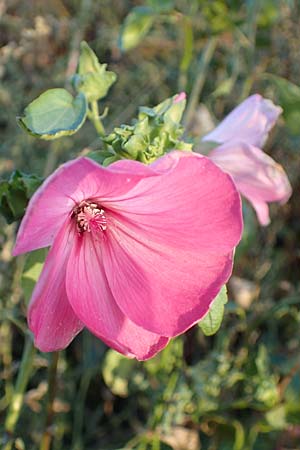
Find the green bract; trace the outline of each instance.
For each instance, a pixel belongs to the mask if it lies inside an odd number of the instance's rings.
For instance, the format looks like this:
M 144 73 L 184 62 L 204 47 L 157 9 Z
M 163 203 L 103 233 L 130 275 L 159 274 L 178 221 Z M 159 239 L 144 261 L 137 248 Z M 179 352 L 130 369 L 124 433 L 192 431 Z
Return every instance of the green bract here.
M 84 94 L 89 102 L 96 101 L 106 96 L 109 89 L 116 80 L 117 77 L 115 73 L 106 70 L 107 64 L 100 64 L 98 58 L 85 41 L 81 42 L 81 51 L 80 55 L 77 75 L 74 78 L 74 83 L 77 91 L 84 93 Z
M 17 118 L 18 122 L 26 131 L 35 136 L 48 140 L 55 139 L 60 137 L 74 134 L 83 124 L 86 118 L 87 110 L 87 102 L 84 95 L 80 93 L 74 98 L 66 89 L 57 88 L 48 90 L 42 94 L 25 108 L 24 116 Z
M 210 307 L 209 311 L 205 316 L 199 323 L 200 328 L 206 336 L 210 336 L 216 333 L 219 329 L 223 318 L 224 312 L 224 305 L 228 302 L 227 291 L 226 286 L 223 286 L 221 290 L 217 296 L 213 301 Z
M 180 123 L 185 106 L 185 100 L 175 102 L 176 96 L 166 100 L 153 108 L 141 107 L 139 110 L 138 118 L 134 120 L 132 125 L 123 125 L 117 128 L 109 135 L 102 139 L 107 145 L 111 154 L 119 155 L 119 157 L 127 158 L 141 161 L 145 163 L 151 163 L 159 157 L 168 152 L 175 149 L 180 150 L 191 150 L 191 145 L 181 140 L 184 130 Z

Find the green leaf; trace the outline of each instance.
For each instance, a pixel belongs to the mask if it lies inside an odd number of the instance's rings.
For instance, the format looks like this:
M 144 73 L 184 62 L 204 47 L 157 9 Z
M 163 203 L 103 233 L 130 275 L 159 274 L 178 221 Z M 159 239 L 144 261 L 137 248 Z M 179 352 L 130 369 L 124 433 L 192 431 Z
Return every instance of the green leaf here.
M 106 70 L 107 64 L 100 64 L 100 63 L 96 55 L 86 42 L 82 41 L 80 48 L 81 49 L 78 68 L 78 75 L 75 76 L 75 88 L 84 94 L 89 102 L 96 101 L 106 96 L 108 91 L 117 78 L 116 73 Z
M 269 425 L 271 425 L 273 429 L 278 430 L 284 429 L 286 428 L 288 424 L 287 425 L 285 406 L 283 405 L 279 405 L 274 408 L 266 412 L 265 416 L 267 421 Z
M 30 198 L 42 181 L 42 179 L 33 175 L 27 175 L 18 171 L 14 171 L 9 180 L 4 180 L 0 181 L 0 212 L 5 218 L 8 223 L 11 223 L 19 219 L 24 215 L 25 209 Z
M 123 397 L 127 397 L 129 391 L 128 388 L 129 381 L 132 377 L 136 367 L 136 361 L 132 359 L 129 359 L 118 353 L 113 350 L 108 350 L 106 354 L 105 359 L 103 365 L 103 377 L 106 384 L 110 389 L 113 394 Z
M 300 121 L 300 87 L 284 78 L 270 74 L 265 74 L 264 77 L 271 80 L 275 86 L 279 102 L 283 108 L 283 116 L 286 122 L 286 124 L 292 134 L 299 135 L 300 133 L 300 129 L 299 125 Z
M 80 93 L 74 98 L 69 92 L 64 89 L 57 88 L 51 89 L 45 92 L 27 106 L 24 112 L 24 116 L 17 118 L 19 125 L 25 129 L 30 134 L 41 138 L 47 140 L 55 139 L 64 136 L 75 134 L 83 124 L 86 118 L 87 112 L 87 101 L 84 95 Z
M 167 12 L 173 9 L 174 7 L 174 0 L 148 0 L 147 4 L 157 12 L 160 13 Z
M 299 370 L 293 376 L 290 381 L 284 393 L 284 398 L 286 403 L 286 407 L 287 421 L 294 424 L 299 424 L 300 416 L 300 404 L 299 400 L 300 396 L 300 375 Z
M 153 9 L 149 7 L 139 6 L 134 7 L 125 19 L 119 37 L 119 46 L 122 51 L 127 51 L 137 46 L 142 40 L 146 35 L 150 29 L 153 23 L 155 16 Z
M 198 324 L 203 332 L 206 336 L 210 336 L 216 333 L 220 327 L 223 318 L 224 312 L 224 305 L 228 302 L 227 291 L 226 286 L 224 285 L 217 296 L 213 301 L 210 306 L 210 308 L 208 312 L 202 320 Z
M 23 291 L 26 304 L 28 304 L 32 294 L 33 290 L 42 270 L 45 259 L 46 258 L 47 250 L 43 248 L 32 252 L 28 254 L 26 260 L 24 268 L 21 279 L 21 284 Z

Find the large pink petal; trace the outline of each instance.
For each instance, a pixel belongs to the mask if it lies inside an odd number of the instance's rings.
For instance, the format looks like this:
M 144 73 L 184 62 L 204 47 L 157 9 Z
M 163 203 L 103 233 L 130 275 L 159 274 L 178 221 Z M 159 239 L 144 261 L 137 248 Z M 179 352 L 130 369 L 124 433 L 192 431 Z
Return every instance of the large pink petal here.
M 144 178 L 122 198 L 102 202 L 103 206 L 122 216 L 121 220 L 125 219 L 139 228 L 143 240 L 159 242 L 169 247 L 198 250 L 210 250 L 225 254 L 230 253 L 233 247 L 237 245 L 241 236 L 242 222 L 240 207 L 240 199 L 232 179 L 222 171 L 206 157 L 190 152 L 178 152 L 174 151 L 156 161 L 154 165 L 155 170 L 161 172 L 161 176 Z
M 103 199 L 118 197 L 123 195 L 144 177 L 156 175 L 155 171 L 149 167 L 137 162 L 128 163 L 123 161 L 113 164 L 108 168 L 104 168 L 88 158 L 79 158 L 63 165 L 54 172 L 42 185 L 36 192 L 30 201 L 25 215 L 18 232 L 16 244 L 14 250 L 15 255 L 51 245 L 57 232 L 71 212 L 76 203 L 80 203 L 82 200 L 101 197 Z
M 122 354 L 142 360 L 150 358 L 167 345 L 169 339 L 150 332 L 139 327 L 123 314 L 115 302 L 103 269 L 103 248 L 106 244 L 106 232 L 98 235 L 91 232 L 81 236 L 77 235 L 69 260 L 67 270 L 67 291 L 69 300 L 74 310 L 78 316 L 91 332 Z M 120 288 L 125 292 L 126 284 Z
M 106 274 L 113 296 L 124 314 L 137 324 L 153 332 L 171 337 L 180 334 L 197 322 L 206 314 L 212 301 L 231 274 L 232 268 L 232 254 L 225 255 L 219 254 L 215 249 L 215 254 L 211 254 L 206 251 L 187 251 L 150 242 L 144 234 L 134 227 L 120 225 L 112 231 L 107 230 L 108 238 L 103 246 L 103 259 Z
M 182 332 L 200 319 L 207 311 L 211 302 L 230 275 L 232 267 L 232 251 L 239 241 L 241 235 L 242 225 L 240 198 L 230 177 L 220 170 L 206 158 L 191 153 L 174 152 L 155 163 L 156 170 L 163 170 L 167 160 L 178 162 L 162 174 L 157 183 L 149 178 L 140 181 L 138 185 L 130 191 L 127 199 L 109 203 L 108 217 L 107 238 L 103 246 L 103 262 L 110 288 L 117 303 L 125 315 L 129 316 L 133 322 L 149 330 L 162 335 L 173 336 Z
M 209 141 L 223 143 L 230 141 L 242 141 L 261 147 L 265 141 L 271 128 L 273 127 L 278 117 L 281 113 L 282 109 L 274 104 L 269 100 L 264 98 L 258 94 L 254 94 L 245 100 L 230 113 L 225 118 L 214 130 L 203 137 L 203 141 Z
M 231 175 L 240 193 L 246 197 L 253 205 L 258 215 L 259 220 L 262 225 L 267 225 L 269 221 L 267 202 L 271 202 L 278 201 L 282 203 L 286 202 L 290 197 L 292 190 L 286 174 L 281 166 L 275 162 L 272 158 L 256 147 L 243 143 L 234 142 L 222 145 L 211 152 L 209 156 L 218 166 Z
M 28 314 L 29 327 L 34 335 L 35 346 L 41 350 L 46 352 L 59 350 L 65 348 L 73 339 L 83 327 L 83 325 L 74 313 L 68 301 L 65 288 L 66 270 L 66 266 L 69 255 L 74 233 L 73 224 L 65 223 L 59 231 L 52 247 L 47 257 L 40 277 L 35 287 L 29 307 Z
M 217 254 L 228 254 L 239 241 L 241 235 L 242 225 L 240 198 L 231 177 L 227 175 L 222 171 L 206 157 L 190 152 L 178 152 L 174 151 L 156 161 L 152 166 L 161 176 L 144 178 L 122 198 L 102 202 L 103 207 L 114 212 L 115 221 L 118 214 L 120 215 L 120 221 L 124 220 L 138 228 L 143 241 L 156 242 L 177 249 L 201 251 L 217 251 Z

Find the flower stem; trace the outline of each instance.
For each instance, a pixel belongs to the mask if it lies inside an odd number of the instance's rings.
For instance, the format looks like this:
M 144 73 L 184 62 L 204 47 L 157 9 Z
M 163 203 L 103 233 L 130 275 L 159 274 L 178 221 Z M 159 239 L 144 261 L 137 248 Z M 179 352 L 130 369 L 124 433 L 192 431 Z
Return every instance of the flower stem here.
M 187 72 L 190 66 L 192 60 L 193 54 L 194 39 L 193 34 L 192 22 L 190 18 L 186 16 L 183 16 L 182 24 L 183 44 L 184 44 L 183 49 L 183 53 L 182 58 L 180 64 L 180 68 L 178 84 L 178 91 L 183 91 L 186 89 L 187 79 Z
M 217 37 L 211 37 L 208 42 L 201 56 L 197 69 L 197 73 L 198 75 L 195 81 L 189 100 L 184 118 L 184 125 L 188 126 L 198 105 L 200 95 L 202 91 L 206 77 L 208 68 L 211 60 L 213 56 L 217 43 Z
M 5 429 L 8 434 L 11 435 L 14 433 L 17 422 L 18 421 L 23 402 L 24 394 L 26 388 L 28 383 L 32 368 L 35 351 L 33 344 L 32 338 L 30 334 L 26 333 L 25 345 L 22 357 L 20 368 L 17 379 L 14 391 L 12 396 L 5 423 Z
M 91 110 L 88 110 L 88 118 L 90 119 L 94 126 L 97 132 L 100 136 L 105 136 L 105 130 L 99 115 L 99 110 L 97 101 L 92 101 L 91 104 Z
M 50 448 L 52 438 L 52 434 L 50 430 L 51 425 L 53 420 L 54 411 L 53 410 L 53 404 L 55 396 L 56 390 L 57 372 L 57 368 L 59 356 L 59 352 L 53 352 L 51 356 L 52 360 L 49 367 L 48 376 L 48 394 L 47 411 L 46 416 L 45 429 L 42 437 L 40 446 L 40 450 L 49 450 Z

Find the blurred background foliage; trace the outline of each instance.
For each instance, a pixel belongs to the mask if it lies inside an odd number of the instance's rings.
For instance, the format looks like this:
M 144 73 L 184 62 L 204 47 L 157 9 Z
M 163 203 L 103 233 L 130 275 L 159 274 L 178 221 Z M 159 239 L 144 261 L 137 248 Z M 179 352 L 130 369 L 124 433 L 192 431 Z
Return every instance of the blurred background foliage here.
M 229 301 L 225 307 L 225 318 L 216 336 L 205 337 L 198 326 L 175 340 L 157 357 L 144 363 L 126 359 L 111 350 L 87 332 L 83 332 L 56 360 L 53 355 L 36 353 L 30 380 L 13 440 L 15 449 L 91 450 L 128 449 L 150 450 L 300 450 L 300 295 L 299 272 L 300 244 L 300 206 L 296 193 L 285 206 L 271 206 L 272 224 L 266 228 L 260 228 L 252 210 L 244 203 L 245 233 L 236 253 L 235 272 L 229 283 Z M 0 176 L 7 180 L 15 168 L 33 176 L 17 172 L 10 187 L 13 196 L 21 184 L 28 189 L 62 162 L 78 154 L 99 148 L 100 142 L 92 125 L 88 123 L 75 135 L 50 142 L 34 139 L 17 127 L 15 117 L 21 114 L 27 104 L 49 87 L 71 87 L 70 79 L 76 70 L 80 41 L 85 39 L 108 69 L 117 73 L 118 79 L 105 100 L 100 102 L 100 113 L 109 106 L 109 113 L 103 121 L 107 131 L 131 120 L 140 105 L 152 106 L 182 90 L 187 92 L 189 100 L 184 120 L 189 132 L 186 137 L 195 142 L 237 104 L 252 93 L 258 92 L 284 107 L 283 115 L 264 149 L 286 168 L 295 193 L 299 192 L 300 100 L 300 3 L 296 0 L 211 0 L 151 0 L 145 1 L 93 0 L 0 0 L 0 130 Z M 13 259 L 11 253 L 17 224 L 7 225 L 0 217 L 0 316 L 0 445 L 4 448 L 9 439 L 2 425 L 9 405 L 26 338 L 25 304 L 43 257 L 38 255 L 33 264 L 23 258 Z M 57 382 L 50 379 L 57 363 Z

